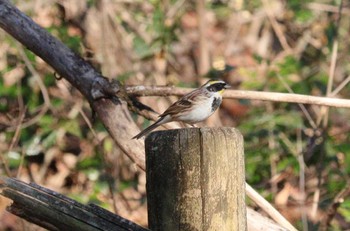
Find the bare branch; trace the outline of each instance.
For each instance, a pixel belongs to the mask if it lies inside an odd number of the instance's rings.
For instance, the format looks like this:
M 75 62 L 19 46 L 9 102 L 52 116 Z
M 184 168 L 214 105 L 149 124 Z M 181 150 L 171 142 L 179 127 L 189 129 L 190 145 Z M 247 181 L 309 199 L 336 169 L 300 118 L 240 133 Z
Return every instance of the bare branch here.
M 291 48 L 288 43 L 283 31 L 281 27 L 277 21 L 275 16 L 273 12 L 271 10 L 270 2 L 266 0 L 263 0 L 263 5 L 269 20 L 277 36 L 277 37 L 283 48 L 288 53 L 292 52 L 291 51 Z
M 264 211 L 268 212 L 268 213 L 277 223 L 291 231 L 296 231 L 296 229 L 274 208 L 272 207 L 270 203 L 269 203 L 258 193 L 248 184 L 246 182 L 246 192 L 249 198 L 254 198 L 254 202 L 258 204 Z
M 204 75 L 209 71 L 210 67 L 210 58 L 207 39 L 206 36 L 207 22 L 205 13 L 206 13 L 205 5 L 205 1 L 203 0 L 197 0 L 196 3 L 196 7 L 198 23 L 199 37 L 199 54 L 198 67 L 198 71 L 199 75 Z
M 0 1 L 0 27 L 2 28 L 30 50 L 40 57 L 52 67 L 57 73 L 68 81 L 84 95 L 107 129 L 114 140 L 120 147 L 140 168 L 145 169 L 144 147 L 141 141 L 131 140 L 132 137 L 139 132 L 139 129 L 132 119 L 127 108 L 116 96 L 122 88 L 117 81 L 111 82 L 105 78 L 88 63 L 45 30 L 7 1 Z
M 297 94 L 284 93 L 270 92 L 250 91 L 240 90 L 226 90 L 223 97 L 227 99 L 244 99 L 257 100 L 277 102 L 284 102 L 304 104 L 310 104 L 324 106 L 346 108 L 350 108 L 350 100 L 345 99 L 325 97 L 313 96 Z M 169 95 L 178 96 L 182 96 L 195 89 L 183 88 L 170 87 L 154 86 L 130 86 L 126 88 L 127 93 L 134 96 L 171 96 Z
M 335 90 L 334 89 L 330 95 L 331 96 L 333 97 L 334 96 L 338 94 L 350 81 L 350 76 L 347 76 L 345 80 L 344 80 L 339 84 Z
M 320 3 L 314 2 L 312 2 L 305 5 L 308 9 L 316 11 L 321 11 L 335 13 L 339 13 L 339 11 L 339 7 L 334 5 Z M 350 9 L 346 7 L 342 12 L 340 12 L 342 14 L 346 15 L 350 15 Z
M 57 73 L 68 81 L 82 93 L 88 100 L 113 139 L 118 145 L 141 169 L 145 169 L 144 145 L 142 141 L 130 139 L 140 130 L 132 119 L 125 103 L 122 103 L 116 96 L 122 89 L 118 82 L 111 82 L 102 76 L 89 64 L 70 50 L 62 43 L 48 33 L 7 1 L 0 0 L 0 27 L 6 31 L 16 39 L 54 68 Z M 260 100 L 283 101 L 279 99 L 282 98 L 287 102 L 311 103 L 315 104 L 333 106 L 328 102 L 339 101 L 350 107 L 349 101 L 329 98 L 320 101 L 320 97 L 309 97 L 308 101 L 304 96 L 292 94 L 255 92 L 241 91 L 230 91 L 226 94 L 226 98 L 247 98 Z M 156 88 L 136 87 L 128 90 L 131 95 L 146 95 L 148 89 L 148 95 L 182 95 L 189 92 L 192 89 L 166 88 L 154 87 Z M 251 187 L 247 187 L 247 191 L 248 195 L 252 195 Z M 263 201 L 268 204 L 263 198 L 256 201 L 252 196 L 252 200 L 256 202 Z M 269 215 L 272 207 L 270 204 L 266 211 Z M 284 223 L 288 228 L 292 225 Z M 343 104 L 338 104 L 339 108 Z M 297 100 L 293 99 L 294 96 Z
M 306 108 L 303 104 L 298 104 L 300 108 L 303 112 L 305 116 L 309 122 L 310 124 L 313 128 L 314 129 L 318 128 L 317 127 L 316 123 L 315 123 L 310 114 Z M 277 75 L 278 78 L 288 91 L 290 93 L 294 93 L 293 91 L 284 79 L 279 75 Z

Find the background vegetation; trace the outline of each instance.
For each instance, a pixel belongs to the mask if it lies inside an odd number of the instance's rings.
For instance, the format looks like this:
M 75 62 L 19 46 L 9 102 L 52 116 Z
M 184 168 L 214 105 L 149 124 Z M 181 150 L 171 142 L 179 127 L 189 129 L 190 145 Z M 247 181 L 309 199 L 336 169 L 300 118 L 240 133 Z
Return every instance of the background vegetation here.
M 350 9 L 348 3 L 326 0 L 321 2 L 303 1 L 196 1 L 174 0 L 157 1 L 57 0 L 44 1 L 40 0 L 13 2 L 42 26 L 91 63 L 109 78 L 116 78 L 128 85 L 170 85 L 195 87 L 204 82 L 206 77 L 221 77 L 237 89 L 282 92 L 293 92 L 307 95 L 349 97 L 349 45 Z M 49 66 L 2 31 L 0 35 L 0 158 L 1 164 L 0 173 L 27 181 L 32 181 L 85 203 L 92 202 L 98 204 L 142 225 L 147 226 L 147 213 L 145 197 L 145 174 L 132 163 L 113 142 L 100 122 L 92 120 L 89 106 L 82 96 L 64 80 L 58 80 Z M 246 174 L 247 181 L 273 203 L 299 230 L 317 230 L 322 226 L 332 230 L 350 229 L 349 173 L 350 169 L 349 110 L 308 106 L 301 107 L 295 104 L 237 100 L 225 100 L 220 111 L 200 126 L 236 126 L 245 136 Z M 0 197 L 1 229 L 23 230 L 24 226 L 36 229 L 33 225 L 16 222 L 17 218 L 3 212 L 7 201 Z M 145 97 L 140 100 L 159 112 L 163 112 L 176 97 Z M 150 121 L 135 115 L 135 121 L 142 127 L 149 125 Z M 175 123 L 168 127 L 181 126 Z

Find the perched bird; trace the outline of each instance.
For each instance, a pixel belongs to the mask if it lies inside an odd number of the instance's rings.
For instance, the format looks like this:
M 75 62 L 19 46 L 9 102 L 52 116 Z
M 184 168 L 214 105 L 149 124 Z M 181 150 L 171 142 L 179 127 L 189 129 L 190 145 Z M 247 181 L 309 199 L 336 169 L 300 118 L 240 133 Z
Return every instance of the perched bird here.
M 145 129 L 135 136 L 134 135 L 133 139 L 138 139 L 146 135 L 159 126 L 166 123 L 176 121 L 187 123 L 192 125 L 198 122 L 202 121 L 206 119 L 213 114 L 220 105 L 222 101 L 222 95 L 225 89 L 231 87 L 222 80 L 210 80 L 200 87 L 185 95 L 177 101 L 170 106 L 164 113 L 159 116 L 160 117 L 156 122 Z

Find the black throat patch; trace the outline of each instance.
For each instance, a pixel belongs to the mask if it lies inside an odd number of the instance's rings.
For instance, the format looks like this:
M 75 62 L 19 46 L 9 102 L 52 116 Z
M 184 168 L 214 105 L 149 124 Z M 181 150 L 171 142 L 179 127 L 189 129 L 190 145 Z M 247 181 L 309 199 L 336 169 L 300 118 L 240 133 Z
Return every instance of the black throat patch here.
M 211 111 L 214 112 L 220 105 L 222 101 L 222 99 L 220 98 L 214 98 L 213 102 L 212 103 L 212 107 Z

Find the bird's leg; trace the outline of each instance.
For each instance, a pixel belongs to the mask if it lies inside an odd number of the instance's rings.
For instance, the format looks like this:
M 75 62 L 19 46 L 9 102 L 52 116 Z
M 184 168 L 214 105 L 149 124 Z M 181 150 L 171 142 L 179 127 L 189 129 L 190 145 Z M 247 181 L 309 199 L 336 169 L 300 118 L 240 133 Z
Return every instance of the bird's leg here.
M 180 122 L 183 126 L 185 128 L 194 127 L 194 125 L 193 124 L 189 124 L 184 122 Z

